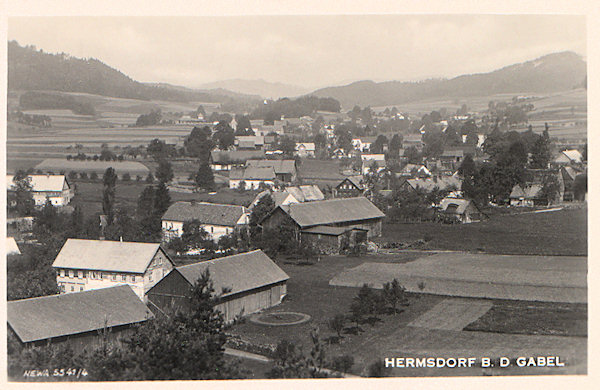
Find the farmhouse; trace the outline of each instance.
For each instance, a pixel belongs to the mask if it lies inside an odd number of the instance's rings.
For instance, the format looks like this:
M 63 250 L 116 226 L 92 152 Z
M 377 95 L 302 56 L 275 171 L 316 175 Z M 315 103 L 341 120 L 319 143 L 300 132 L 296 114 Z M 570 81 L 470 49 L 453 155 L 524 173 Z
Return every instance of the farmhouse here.
M 162 217 L 162 224 L 163 240 L 168 241 L 183 234 L 183 226 L 185 222 L 196 220 L 200 223 L 202 227 L 214 241 L 218 241 L 221 236 L 230 234 L 248 224 L 248 212 L 246 208 L 242 206 L 225 204 L 218 204 L 203 202 L 186 202 L 180 201 L 171 205 Z
M 110 287 L 70 294 L 55 295 L 25 299 L 7 302 L 7 317 L 8 329 L 24 347 L 33 346 L 43 346 L 49 343 L 56 344 L 67 344 L 76 352 L 80 352 L 86 347 L 92 347 L 99 346 L 101 342 L 101 335 L 106 328 L 109 341 L 118 343 L 120 338 L 131 332 L 132 326 L 142 323 L 154 317 L 152 313 L 128 285 Z
M 422 134 L 418 133 L 419 134 L 408 134 L 404 135 L 402 143 L 402 147 L 403 149 L 407 149 L 411 147 L 415 147 L 419 150 L 421 150 L 423 146 L 422 138 Z
M 260 192 L 252 202 L 249 207 L 249 210 L 252 210 L 259 202 L 265 195 L 270 195 L 276 207 L 282 205 L 286 205 L 292 203 L 299 203 L 299 201 L 290 193 L 286 191 L 275 191 L 265 190 L 267 191 Z
M 70 238 L 65 243 L 54 261 L 53 266 L 57 273 L 57 283 L 61 293 L 68 293 L 91 290 L 124 284 L 128 284 L 140 298 L 144 298 L 144 293 L 174 267 L 173 263 L 158 243 L 145 243 L 79 239 Z
M 532 207 L 538 205 L 546 205 L 547 201 L 542 194 L 542 185 L 538 183 L 534 183 L 524 187 L 524 188 L 517 183 L 513 188 L 509 197 L 511 206 L 524 207 Z
M 264 157 L 264 153 L 260 150 L 237 150 L 233 151 L 211 151 L 209 159 L 209 163 L 212 169 L 216 171 L 229 171 L 235 168 L 240 168 L 245 166 L 248 160 L 253 159 L 260 159 Z
M 446 217 L 455 218 L 462 223 L 466 223 L 477 222 L 481 220 L 483 215 L 476 205 L 471 200 L 446 197 L 447 198 L 442 199 L 439 206 L 440 213 Z
M 246 165 L 247 167 L 264 168 L 272 168 L 274 171 L 277 179 L 283 182 L 288 183 L 296 180 L 297 174 L 297 169 L 295 160 L 268 160 L 264 159 L 262 160 L 249 160 Z
M 229 176 L 229 188 L 233 189 L 254 190 L 258 189 L 262 186 L 273 187 L 277 178 L 274 169 L 271 167 L 259 167 L 249 166 L 244 168 L 232 169 Z
M 415 190 L 419 189 L 426 192 L 430 192 L 437 188 L 438 190 L 443 191 L 454 191 L 460 189 L 462 184 L 462 180 L 456 176 L 443 176 L 437 177 L 437 176 L 432 178 L 418 179 L 409 179 L 405 181 L 411 188 Z
M 64 206 L 69 204 L 74 195 L 73 189 L 64 175 L 51 175 L 29 175 L 28 179 L 32 189 L 32 195 L 36 206 L 43 206 L 49 199 L 53 206 Z M 15 190 L 14 175 L 7 175 L 7 192 L 9 195 Z
M 250 314 L 278 305 L 286 295 L 288 275 L 282 270 L 261 250 L 255 250 L 250 252 L 219 258 L 176 268 L 146 293 L 150 306 L 164 312 L 179 308 L 185 308 L 188 303 L 189 293 L 198 279 L 208 270 L 215 294 L 219 295 L 218 302 L 216 309 L 221 311 L 226 322 L 231 322 L 242 316 Z
M 234 146 L 235 146 L 237 150 L 259 150 L 263 148 L 265 144 L 265 136 L 235 136 Z
M 295 150 L 295 155 L 299 156 L 300 157 L 315 157 L 315 144 L 313 143 L 296 143 Z
M 317 226 L 324 226 L 365 229 L 369 238 L 381 235 L 382 221 L 385 216 L 378 208 L 365 197 L 357 197 L 355 198 L 343 198 L 301 203 L 293 203 L 286 206 L 279 206 L 262 221 L 263 228 L 276 228 L 287 220 L 292 222 L 296 228 L 296 233 L 300 238 L 300 231 Z
M 445 150 L 442 154 L 439 159 L 443 168 L 447 170 L 456 170 L 464 158 L 464 154 L 463 150 Z
M 119 178 L 122 178 L 124 174 L 129 174 L 133 179 L 137 176 L 145 178 L 151 171 L 144 165 L 139 162 L 131 161 L 93 161 L 71 160 L 56 158 L 49 158 L 36 165 L 34 169 L 46 173 L 63 173 L 75 172 L 79 173 L 84 172 L 89 175 L 95 173 L 101 178 L 107 168 L 112 167 Z
M 364 193 L 365 188 L 362 182 L 362 176 L 351 176 L 343 179 L 334 189 L 334 197 L 355 197 L 359 196 Z

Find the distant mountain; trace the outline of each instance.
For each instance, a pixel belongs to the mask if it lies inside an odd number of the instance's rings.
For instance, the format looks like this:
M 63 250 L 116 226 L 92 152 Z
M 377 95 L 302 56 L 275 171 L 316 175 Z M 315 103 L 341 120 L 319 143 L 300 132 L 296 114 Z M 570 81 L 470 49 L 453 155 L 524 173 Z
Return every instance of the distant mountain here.
M 83 59 L 72 57 L 65 53 L 55 54 L 46 53 L 31 46 L 22 47 L 15 41 L 9 41 L 8 46 L 8 90 L 38 90 L 70 92 L 80 92 L 115 97 L 148 100 L 162 100 L 186 102 L 191 101 L 230 103 L 234 100 L 238 100 L 246 102 L 256 102 L 262 99 L 258 96 L 250 96 L 223 90 L 196 90 L 165 84 L 150 84 L 137 82 L 121 72 L 107 65 L 96 59 Z
M 269 82 L 261 79 L 255 80 L 233 79 L 208 83 L 201 85 L 200 88 L 207 89 L 221 88 L 240 93 L 252 95 L 259 95 L 265 97 L 265 98 L 276 99 L 283 97 L 294 97 L 308 93 L 310 90 L 302 87 L 275 82 Z
M 544 93 L 564 91 L 581 86 L 586 76 L 586 63 L 578 54 L 571 52 L 561 52 L 544 56 L 534 60 L 509 66 L 487 73 L 465 75 L 450 79 L 435 79 L 416 82 L 404 82 L 392 81 L 376 83 L 372 81 L 359 81 L 345 86 L 322 88 L 309 94 L 321 97 L 332 97 L 336 99 L 346 108 L 350 108 L 355 105 L 364 106 L 379 106 L 390 105 L 435 98 L 448 98 L 474 96 L 486 96 L 499 93 Z

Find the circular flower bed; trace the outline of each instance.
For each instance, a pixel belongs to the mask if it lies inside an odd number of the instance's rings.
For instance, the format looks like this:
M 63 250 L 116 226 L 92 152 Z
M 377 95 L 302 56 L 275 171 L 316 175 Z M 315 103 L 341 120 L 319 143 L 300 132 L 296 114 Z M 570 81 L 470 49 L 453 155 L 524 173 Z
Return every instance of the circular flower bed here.
M 293 325 L 300 324 L 306 322 L 310 320 L 310 316 L 306 314 L 293 312 L 273 312 L 271 313 L 266 313 L 260 314 L 250 317 L 250 321 L 259 324 L 263 325 L 276 326 Z

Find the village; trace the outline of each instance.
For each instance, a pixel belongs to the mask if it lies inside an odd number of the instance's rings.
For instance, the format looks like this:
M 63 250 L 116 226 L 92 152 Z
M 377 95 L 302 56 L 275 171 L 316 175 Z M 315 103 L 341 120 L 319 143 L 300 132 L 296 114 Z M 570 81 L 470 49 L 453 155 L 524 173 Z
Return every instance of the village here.
M 509 341 L 497 323 L 479 323 L 491 310 L 505 310 L 509 301 L 532 303 L 541 316 L 550 315 L 549 303 L 562 305 L 564 317 L 580 312 L 587 299 L 585 257 L 567 256 L 561 242 L 548 244 L 545 258 L 509 245 L 485 248 L 485 237 L 472 245 L 438 246 L 444 231 L 523 216 L 532 218 L 584 211 L 587 197 L 587 153 L 586 146 L 551 137 L 552 124 L 535 130 L 517 113 L 524 108 L 516 98 L 508 102 L 491 102 L 486 111 L 470 112 L 464 106 L 455 113 L 434 111 L 419 118 L 389 107 L 380 112 L 356 107 L 347 113 L 316 111 L 312 116 L 264 121 L 230 113 L 212 113 L 221 120 L 209 122 L 202 106 L 173 125 L 193 127 L 179 145 L 153 139 L 147 146 L 125 151 L 104 144 L 97 155 L 76 154 L 46 159 L 28 170 L 7 175 L 9 283 L 8 322 L 12 349 L 67 345 L 75 354 L 108 341 L 118 343 L 142 324 L 189 306 L 187 297 L 204 275 L 210 275 L 217 310 L 226 326 L 225 355 L 250 362 L 252 374 L 262 378 L 277 362 L 277 348 L 293 328 L 292 345 L 309 351 L 315 336 L 335 358 L 312 369 L 320 375 L 356 376 L 406 375 L 384 369 L 379 362 L 396 351 L 379 352 L 364 345 L 363 338 L 384 327 L 403 342 L 395 348 L 434 352 L 432 344 L 418 345 L 419 333 L 470 345 L 482 337 L 507 354 L 523 341 Z M 572 323 L 546 333 L 532 324 L 526 325 L 530 352 L 547 355 L 573 341 L 564 371 L 575 374 L 586 368 L 579 357 L 584 339 L 550 335 L 575 332 Z M 141 189 L 129 202 L 115 201 L 121 190 L 136 185 Z M 430 230 L 417 239 L 402 239 L 421 226 Z M 465 370 L 458 375 L 474 375 L 473 369 Z M 498 254 L 508 258 L 497 264 Z

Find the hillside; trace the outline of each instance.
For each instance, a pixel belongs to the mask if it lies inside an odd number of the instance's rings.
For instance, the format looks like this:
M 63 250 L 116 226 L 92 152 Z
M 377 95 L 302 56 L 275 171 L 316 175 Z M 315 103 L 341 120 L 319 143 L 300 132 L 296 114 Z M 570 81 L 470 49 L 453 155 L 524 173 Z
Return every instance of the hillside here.
M 195 90 L 163 84 L 146 84 L 135 81 L 126 75 L 96 59 L 83 59 L 72 57 L 65 53 L 55 54 L 49 54 L 30 46 L 22 47 L 15 41 L 9 41 L 8 46 L 8 90 L 39 90 L 88 93 L 98 95 L 122 98 L 148 100 L 159 100 L 183 102 L 194 101 L 208 102 L 231 103 L 232 99 L 246 102 L 250 101 L 255 102 L 261 99 L 257 96 L 249 96 L 222 90 Z
M 399 104 L 408 102 L 434 98 L 445 98 L 479 96 L 484 96 L 501 93 L 546 93 L 564 91 L 581 86 L 586 76 L 586 62 L 578 55 L 572 52 L 562 52 L 547 55 L 534 60 L 509 66 L 487 73 L 464 75 L 451 79 L 436 79 L 417 82 L 404 82 L 392 81 L 377 83 L 370 81 L 360 81 L 345 86 L 324 88 L 315 91 L 310 94 L 321 97 L 332 97 L 338 100 L 344 107 L 349 108 L 355 105 L 364 106 L 381 106 Z
M 274 82 L 269 82 L 261 79 L 255 80 L 232 79 L 230 80 L 224 80 L 201 85 L 200 87 L 204 89 L 213 89 L 220 88 L 244 94 L 255 95 L 261 96 L 265 98 L 276 99 L 283 97 L 294 97 L 308 93 L 310 90 L 298 86 Z

